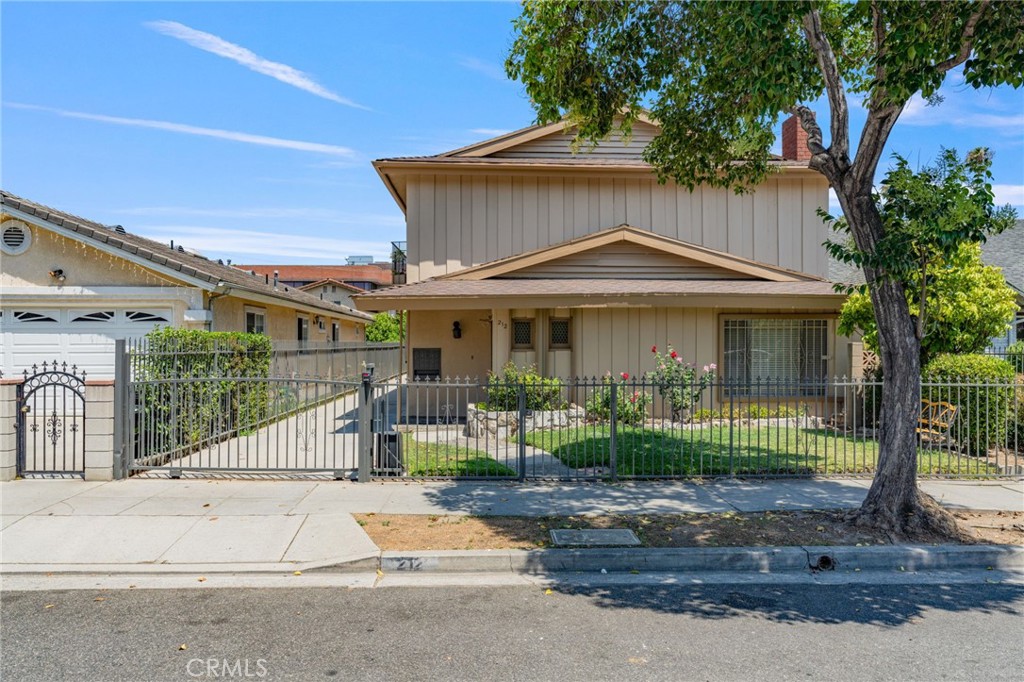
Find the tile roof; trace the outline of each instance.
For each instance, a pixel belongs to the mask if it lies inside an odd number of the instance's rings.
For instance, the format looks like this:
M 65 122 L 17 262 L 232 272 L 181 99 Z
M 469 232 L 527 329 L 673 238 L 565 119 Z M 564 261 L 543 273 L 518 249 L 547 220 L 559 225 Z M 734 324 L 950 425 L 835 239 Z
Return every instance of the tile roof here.
M 263 278 L 238 269 L 168 245 L 126 232 L 116 231 L 108 226 L 16 196 L 0 189 L 0 205 L 6 206 L 76 233 L 86 242 L 98 242 L 179 273 L 184 276 L 207 282 L 215 286 L 222 282 L 228 287 L 272 297 L 294 305 L 298 304 L 319 309 L 337 315 L 369 320 L 370 316 L 348 307 L 334 304 L 297 289 L 289 287 L 275 287 Z
M 372 282 L 380 286 L 389 286 L 392 282 L 392 274 L 389 263 L 385 266 L 375 265 L 290 265 L 286 264 L 278 265 L 267 264 L 247 265 L 236 264 L 235 267 L 245 271 L 255 270 L 258 275 L 266 275 L 272 278 L 276 270 L 280 280 L 311 283 L 323 280 L 331 279 L 343 282 L 348 281 L 363 281 Z
M 301 290 L 305 291 L 325 285 L 332 285 L 342 287 L 342 289 L 351 293 L 362 293 L 364 290 L 333 278 L 327 278 L 303 285 L 299 287 Z
M 1018 291 L 1024 293 L 1024 220 L 1018 220 L 1014 226 L 1000 234 L 990 237 L 982 246 L 982 257 L 985 264 L 1002 268 L 1006 281 Z M 861 284 L 865 281 L 863 273 L 858 267 L 840 262 L 829 257 L 828 272 L 830 281 L 849 284 Z

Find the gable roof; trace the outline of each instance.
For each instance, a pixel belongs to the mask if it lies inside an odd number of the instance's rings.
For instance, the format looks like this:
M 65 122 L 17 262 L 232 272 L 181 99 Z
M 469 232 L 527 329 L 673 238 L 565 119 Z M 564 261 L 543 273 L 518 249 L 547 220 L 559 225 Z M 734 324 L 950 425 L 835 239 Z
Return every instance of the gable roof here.
M 263 278 L 180 249 L 124 231 L 115 229 L 14 195 L 4 190 L 0 190 L 0 205 L 6 210 L 19 213 L 34 224 L 49 228 L 102 250 L 110 252 L 171 277 L 197 285 L 209 291 L 228 289 L 238 293 L 243 299 L 245 293 L 278 300 L 281 305 L 311 309 L 364 322 L 373 318 L 369 315 L 345 306 L 337 305 L 291 287 L 275 287 Z
M 471 172 L 516 173 L 556 172 L 561 173 L 598 172 L 648 176 L 654 173 L 653 167 L 641 158 L 642 145 L 637 146 L 637 154 L 604 155 L 591 153 L 584 147 L 578 155 L 556 155 L 546 156 L 542 150 L 535 150 L 521 156 L 508 153 L 515 148 L 528 145 L 547 136 L 565 136 L 572 133 L 572 124 L 566 119 L 547 124 L 537 124 L 442 153 L 422 156 L 389 157 L 375 160 L 372 164 L 398 205 L 406 211 L 406 175 L 442 169 L 449 170 L 463 169 Z M 791 172 L 818 174 L 810 170 L 807 161 L 788 160 L 772 154 L 769 165 Z M 655 128 L 654 135 L 660 130 L 659 124 L 642 112 L 637 119 L 642 127 Z
M 688 243 L 624 224 L 619 226 L 547 247 L 489 262 L 435 278 L 439 280 L 482 280 L 502 277 L 544 263 L 548 263 L 574 254 L 620 242 L 633 244 L 713 267 L 730 271 L 751 278 L 777 282 L 824 281 L 819 277 L 748 259 L 728 253 Z
M 325 285 L 332 285 L 340 287 L 344 290 L 353 293 L 362 293 L 364 290 L 346 283 L 340 280 L 332 278 L 327 278 L 316 281 L 300 286 L 299 289 L 306 291 Z

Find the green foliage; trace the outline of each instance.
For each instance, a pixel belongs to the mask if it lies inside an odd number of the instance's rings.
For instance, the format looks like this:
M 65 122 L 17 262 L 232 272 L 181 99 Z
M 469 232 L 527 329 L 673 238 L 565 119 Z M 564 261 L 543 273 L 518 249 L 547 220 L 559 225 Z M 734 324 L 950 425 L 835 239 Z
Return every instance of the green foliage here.
M 629 425 L 639 425 L 646 419 L 648 408 L 652 402 L 652 396 L 642 389 L 628 383 L 630 377 L 628 373 L 621 373 L 616 381 L 609 372 L 602 379 L 601 385 L 594 388 L 587 400 L 585 406 L 587 418 L 593 421 L 607 421 L 611 419 L 613 398 L 613 383 L 615 387 L 615 398 L 616 418 L 619 423 Z
M 684 362 L 682 358 L 670 345 L 667 353 L 659 353 L 656 346 L 652 346 L 651 351 L 655 356 L 656 369 L 648 372 L 646 378 L 658 388 L 660 394 L 670 405 L 672 419 L 677 421 L 681 419 L 684 411 L 689 409 L 698 402 L 704 390 L 714 382 L 716 365 L 711 364 L 704 367 L 704 372 L 698 378 L 696 368 L 692 365 Z
M 933 402 L 948 402 L 958 407 L 957 419 L 950 436 L 970 454 L 984 456 L 990 447 L 1005 442 L 1013 405 L 1015 373 L 1011 364 L 997 357 L 984 355 L 962 355 L 942 354 L 933 359 L 923 370 L 922 378 L 925 383 L 923 398 Z M 928 386 L 927 382 L 935 382 L 935 386 Z
M 1019 373 L 1024 373 L 1024 340 L 1021 340 L 1009 345 L 1006 350 L 1006 359 L 1013 365 L 1016 372 Z
M 139 417 L 156 428 L 156 452 L 189 450 L 231 433 L 249 431 L 269 417 L 269 387 L 267 382 L 257 380 L 269 376 L 272 353 L 272 342 L 266 335 L 231 332 L 214 332 L 166 327 L 157 329 L 146 335 L 147 349 L 133 357 L 133 375 L 147 413 Z
M 979 244 L 962 244 L 951 258 L 935 260 L 929 263 L 925 272 L 927 278 L 925 334 L 921 342 L 922 365 L 940 353 L 976 353 L 984 350 L 991 338 L 1004 334 L 1017 309 L 1015 291 L 1007 285 L 1000 269 L 982 264 Z M 850 295 L 840 313 L 838 329 L 841 334 L 849 335 L 857 331 L 863 332 L 865 346 L 879 353 L 878 332 L 870 296 L 860 290 Z M 908 288 L 908 304 L 912 315 L 919 315 L 919 301 Z
M 1016 393 L 1013 406 L 1011 408 L 1011 419 L 1007 435 L 1007 447 L 1019 453 L 1024 453 L 1024 373 L 1018 373 L 1016 379 Z
M 774 409 L 767 406 L 751 405 L 732 408 L 731 414 L 728 410 L 719 410 L 704 408 L 694 412 L 691 421 L 698 423 L 704 423 L 719 420 L 748 420 L 778 418 L 794 418 L 802 416 L 806 413 L 806 405 L 792 406 L 782 405 Z
M 625 111 L 626 130 L 647 106 L 664 131 L 645 151 L 646 158 L 664 175 L 685 185 L 748 186 L 760 182 L 768 173 L 772 126 L 798 103 L 817 101 L 825 91 L 826 81 L 804 23 L 816 8 L 824 37 L 835 56 L 838 74 L 847 92 L 862 97 L 869 111 L 899 110 L 914 93 L 933 99 L 947 72 L 946 60 L 957 59 L 966 42 L 969 56 L 963 64 L 964 80 L 973 87 L 1024 84 L 1024 57 L 1021 14 L 1017 3 L 979 3 L 759 2 L 592 2 L 569 0 L 528 0 L 514 25 L 516 36 L 505 67 L 510 78 L 521 80 L 541 122 L 557 121 L 564 115 L 579 126 L 580 142 L 598 141 L 613 129 L 615 116 Z M 971 33 L 964 31 L 978 9 Z
M 395 315 L 387 312 L 376 313 L 372 322 L 366 326 L 365 339 L 368 342 L 380 343 L 387 342 L 400 342 L 404 333 L 405 321 L 405 312 Z
M 519 409 L 518 398 L 520 387 L 525 387 L 527 410 L 553 410 L 565 408 L 566 402 L 563 395 L 563 385 L 560 379 L 542 377 L 537 372 L 535 367 L 519 368 L 514 363 L 508 362 L 499 374 L 489 372 L 487 387 L 487 402 L 479 407 L 495 411 L 515 411 Z

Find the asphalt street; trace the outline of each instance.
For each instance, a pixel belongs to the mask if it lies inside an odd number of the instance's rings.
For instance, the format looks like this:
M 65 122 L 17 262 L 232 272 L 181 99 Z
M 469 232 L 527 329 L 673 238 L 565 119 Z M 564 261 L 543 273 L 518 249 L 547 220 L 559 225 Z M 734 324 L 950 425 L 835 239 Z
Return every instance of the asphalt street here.
M 269 680 L 723 680 L 1020 680 L 1024 649 L 1024 587 L 993 584 L 943 585 L 732 585 L 676 586 L 578 584 L 548 587 L 453 587 L 366 589 L 284 589 L 98 590 L 10 592 L 2 593 L 2 679 L 23 681 L 264 679 Z

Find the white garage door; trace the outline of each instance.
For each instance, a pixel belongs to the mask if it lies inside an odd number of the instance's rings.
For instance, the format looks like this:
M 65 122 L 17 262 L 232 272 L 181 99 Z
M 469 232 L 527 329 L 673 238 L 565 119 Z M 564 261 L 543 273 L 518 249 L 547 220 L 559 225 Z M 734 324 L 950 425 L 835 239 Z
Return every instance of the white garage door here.
M 114 340 L 124 338 L 139 338 L 156 327 L 171 324 L 172 312 L 168 309 L 109 308 L 99 309 L 20 308 L 10 307 L 0 312 L 0 354 L 2 358 L 4 376 L 12 377 L 42 362 L 65 362 L 87 372 L 87 378 L 114 378 Z

